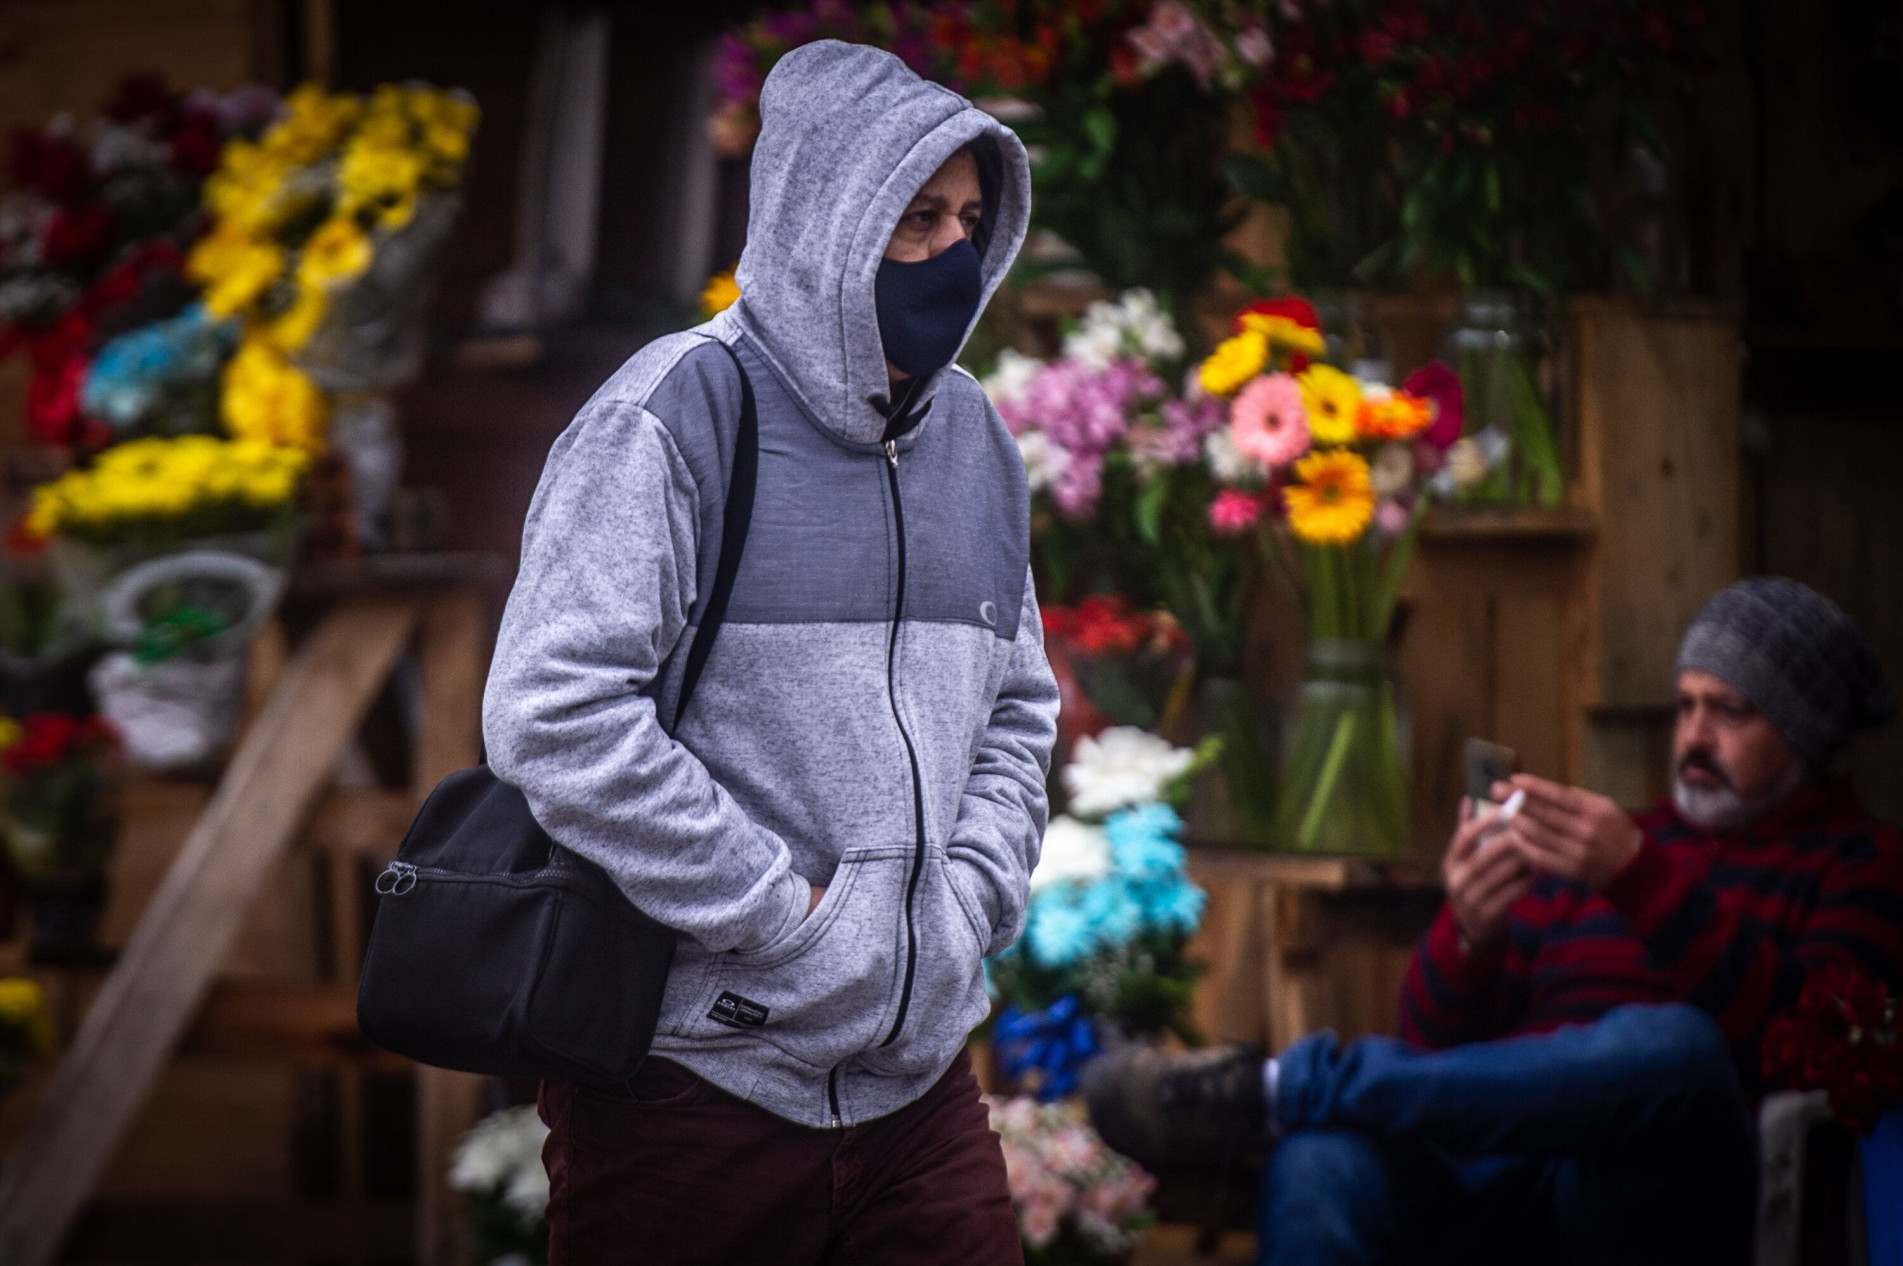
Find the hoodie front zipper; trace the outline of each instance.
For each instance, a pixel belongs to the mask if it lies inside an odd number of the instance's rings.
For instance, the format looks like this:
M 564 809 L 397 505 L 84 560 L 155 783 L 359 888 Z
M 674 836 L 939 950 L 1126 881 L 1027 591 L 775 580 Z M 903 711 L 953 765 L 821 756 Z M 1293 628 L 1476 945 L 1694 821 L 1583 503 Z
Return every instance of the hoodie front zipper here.
M 890 1046 L 899 1036 L 907 1015 L 916 972 L 917 936 L 913 913 L 915 893 L 925 862 L 925 833 L 921 777 L 915 747 L 901 716 L 896 687 L 896 648 L 904 610 L 906 578 L 906 545 L 898 469 L 897 441 L 888 440 L 885 444 L 888 480 L 891 494 L 897 539 L 897 581 L 892 626 L 888 644 L 887 678 L 889 699 L 894 719 L 905 747 L 912 781 L 915 833 L 914 854 L 907 881 L 904 911 L 907 950 L 901 995 L 894 1024 L 880 1046 Z

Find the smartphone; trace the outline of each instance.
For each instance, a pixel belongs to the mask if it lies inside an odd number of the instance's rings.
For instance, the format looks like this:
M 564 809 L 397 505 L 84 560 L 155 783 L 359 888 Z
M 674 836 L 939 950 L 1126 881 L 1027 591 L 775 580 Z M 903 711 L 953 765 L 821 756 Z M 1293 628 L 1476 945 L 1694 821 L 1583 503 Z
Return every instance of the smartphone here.
M 1474 812 L 1480 813 L 1497 806 L 1492 790 L 1495 784 L 1506 780 L 1519 771 L 1517 752 L 1513 748 L 1479 738 L 1468 738 L 1465 748 L 1466 794 L 1474 801 Z

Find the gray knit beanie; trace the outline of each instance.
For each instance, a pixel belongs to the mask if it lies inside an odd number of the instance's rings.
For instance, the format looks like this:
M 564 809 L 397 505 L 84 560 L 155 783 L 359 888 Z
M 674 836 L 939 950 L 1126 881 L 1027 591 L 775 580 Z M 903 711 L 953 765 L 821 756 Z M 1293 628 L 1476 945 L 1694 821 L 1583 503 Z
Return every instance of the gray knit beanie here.
M 1678 653 L 1677 668 L 1710 672 L 1743 694 L 1805 759 L 1818 768 L 1827 767 L 1853 732 L 1883 724 L 1896 712 L 1897 702 L 1862 631 L 1844 611 L 1812 589 L 1785 577 L 1767 576 L 1742 580 L 1715 594 L 1692 620 Z

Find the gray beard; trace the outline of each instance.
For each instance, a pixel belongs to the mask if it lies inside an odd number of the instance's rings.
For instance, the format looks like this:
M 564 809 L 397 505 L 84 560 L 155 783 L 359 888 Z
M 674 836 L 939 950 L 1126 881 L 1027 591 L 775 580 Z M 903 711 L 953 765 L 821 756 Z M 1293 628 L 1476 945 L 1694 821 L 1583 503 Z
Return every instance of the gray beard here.
M 1760 820 L 1785 802 L 1803 784 L 1807 771 L 1805 764 L 1800 761 L 1793 763 L 1785 775 L 1763 796 L 1747 801 L 1731 787 L 1704 788 L 1688 785 L 1680 774 L 1674 777 L 1673 801 L 1679 813 L 1690 822 L 1704 830 L 1719 832 L 1738 830 Z

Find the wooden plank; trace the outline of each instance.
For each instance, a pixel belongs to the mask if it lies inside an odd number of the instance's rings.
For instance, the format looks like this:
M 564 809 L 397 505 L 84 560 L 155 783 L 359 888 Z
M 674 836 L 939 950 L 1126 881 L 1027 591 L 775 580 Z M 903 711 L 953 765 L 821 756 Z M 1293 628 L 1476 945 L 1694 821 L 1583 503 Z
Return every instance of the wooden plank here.
M 345 604 L 327 617 L 287 669 L 283 683 L 233 759 L 216 794 L 151 903 L 62 1063 L 48 1098 L 0 1174 L 0 1260 L 12 1266 L 42 1266 L 51 1261 L 117 1141 L 198 1006 L 255 895 L 281 857 L 415 623 L 416 601 L 368 598 Z
M 368 859 L 380 869 L 393 856 L 419 805 L 411 791 L 337 791 L 326 796 L 314 811 L 302 838 L 303 846 L 317 852 Z
M 420 641 L 421 719 L 414 765 L 417 794 L 423 795 L 450 772 L 475 764 L 479 754 L 482 693 L 487 665 L 487 624 L 479 591 L 466 587 L 437 596 L 427 611 Z M 458 1201 L 447 1185 L 448 1160 L 458 1140 L 480 1118 L 481 1078 L 420 1065 L 417 1071 L 417 1128 L 418 1160 L 417 1257 L 422 1266 L 451 1266 L 464 1257 L 464 1233 Z

